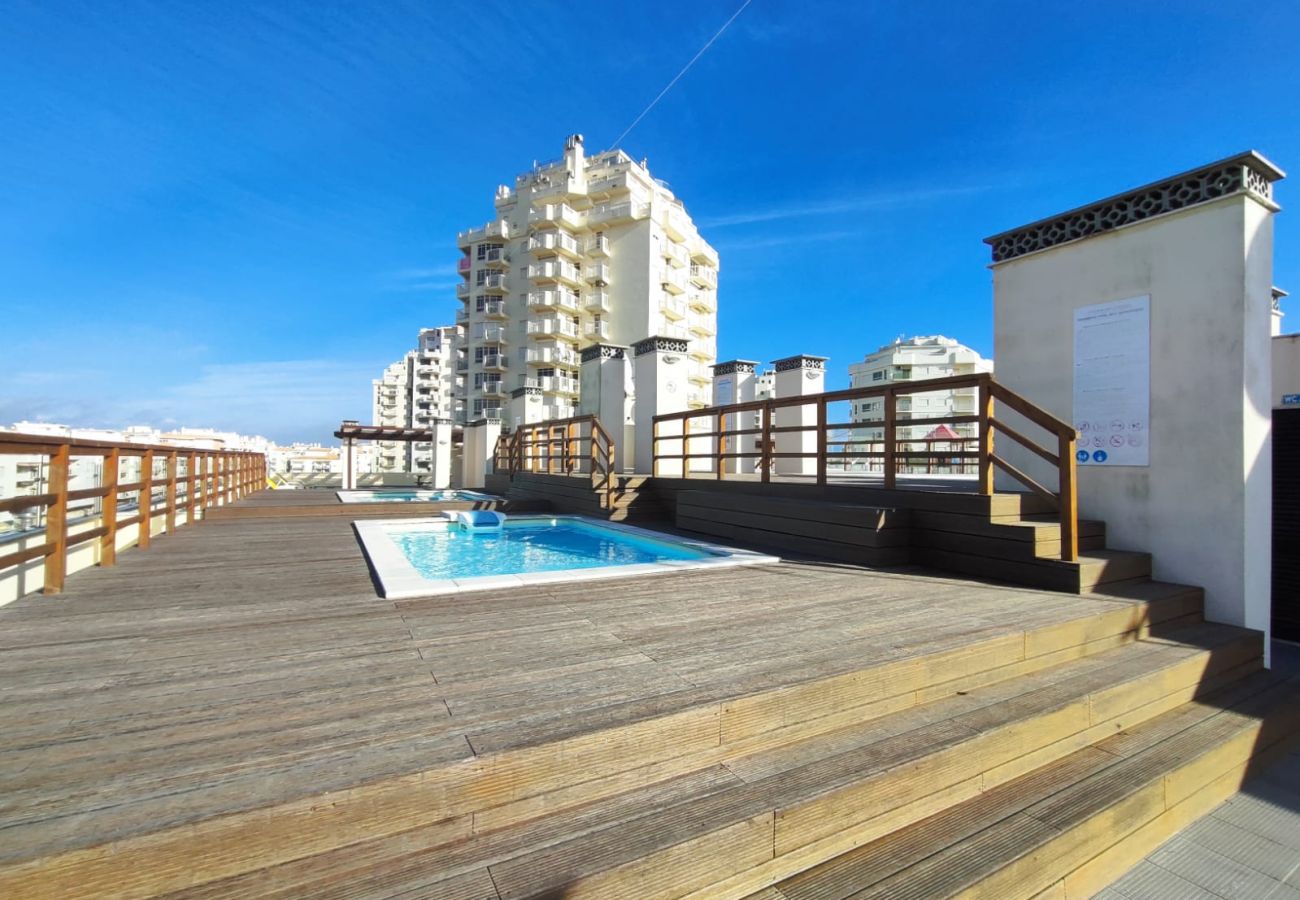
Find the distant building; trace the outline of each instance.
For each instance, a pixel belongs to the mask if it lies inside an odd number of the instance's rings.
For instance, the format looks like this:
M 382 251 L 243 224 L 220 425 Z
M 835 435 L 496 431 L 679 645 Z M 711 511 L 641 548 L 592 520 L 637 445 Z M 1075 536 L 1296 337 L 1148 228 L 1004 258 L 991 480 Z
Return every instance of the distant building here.
M 687 405 L 696 409 L 711 404 L 712 365 L 716 360 L 718 254 L 700 235 L 680 200 L 642 164 L 616 149 L 586 158 L 581 135 L 572 135 L 560 159 L 537 165 L 496 190 L 496 216 L 484 225 L 459 234 L 459 271 L 464 280 L 456 291 L 465 306 L 456 319 L 467 335 L 462 364 L 467 419 L 500 418 L 508 425 L 522 424 L 525 407 L 540 420 L 569 417 L 578 409 L 580 349 L 594 343 L 629 345 L 651 336 L 687 340 Z M 527 395 L 541 395 L 542 403 L 527 404 Z
M 892 382 L 908 382 L 993 371 L 993 361 L 985 359 L 976 351 L 944 336 L 926 336 L 897 340 L 866 356 L 864 361 L 849 366 L 850 386 L 854 388 L 884 386 Z M 906 426 L 902 423 L 909 419 L 975 414 L 977 392 L 973 387 L 912 394 L 898 399 L 897 408 L 897 433 L 900 440 L 922 440 L 934 429 L 934 425 Z M 853 401 L 851 415 L 852 422 L 879 422 L 883 417 L 883 399 Z M 978 429 L 972 422 L 950 426 L 962 437 L 977 437 Z M 857 431 L 858 436 L 867 439 L 883 438 L 883 428 Z
M 429 428 L 435 418 L 456 422 L 463 421 L 463 407 L 456 398 L 457 388 L 463 377 L 457 369 L 458 332 L 455 325 L 421 329 L 417 337 L 417 346 L 385 369 L 380 378 L 372 380 L 372 421 L 374 425 L 405 428 Z M 379 441 L 375 463 L 377 472 L 420 472 L 430 469 L 429 444 L 393 441 Z

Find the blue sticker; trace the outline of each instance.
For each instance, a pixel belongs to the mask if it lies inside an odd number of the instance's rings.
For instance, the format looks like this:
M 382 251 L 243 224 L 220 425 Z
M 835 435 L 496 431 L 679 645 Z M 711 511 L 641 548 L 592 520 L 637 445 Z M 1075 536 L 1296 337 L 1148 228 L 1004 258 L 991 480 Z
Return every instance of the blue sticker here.
M 1089 458 L 1089 454 L 1087 450 L 1078 450 L 1076 453 L 1076 460 L 1079 462 L 1087 462 Z
M 1108 457 L 1107 451 L 1102 450 L 1097 450 L 1091 455 L 1094 462 L 1105 462 Z

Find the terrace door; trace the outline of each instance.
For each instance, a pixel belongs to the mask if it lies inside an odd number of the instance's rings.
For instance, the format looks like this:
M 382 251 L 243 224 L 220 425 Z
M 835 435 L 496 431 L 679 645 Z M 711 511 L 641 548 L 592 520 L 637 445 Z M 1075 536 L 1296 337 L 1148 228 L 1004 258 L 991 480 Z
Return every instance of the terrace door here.
M 1288 409 L 1273 409 L 1273 503 L 1272 550 L 1272 636 L 1277 639 L 1300 643 L 1300 408 Z

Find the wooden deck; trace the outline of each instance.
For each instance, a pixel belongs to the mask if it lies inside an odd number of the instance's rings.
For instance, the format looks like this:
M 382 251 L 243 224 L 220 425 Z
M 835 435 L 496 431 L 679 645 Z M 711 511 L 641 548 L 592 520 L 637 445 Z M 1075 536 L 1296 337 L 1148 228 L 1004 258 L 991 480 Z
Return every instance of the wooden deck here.
M 81 573 L 61 597 L 30 596 L 0 610 L 0 732 L 3 748 L 0 859 L 7 860 L 116 837 L 141 827 L 186 821 L 366 781 L 441 761 L 534 742 L 765 687 L 859 667 L 865 655 L 884 658 L 925 644 L 1023 628 L 1024 623 L 1103 601 L 979 586 L 957 580 L 802 564 L 513 591 L 471 598 L 389 602 L 378 597 L 349 521 L 331 519 L 214 521 L 123 557 L 116 569 Z
M 61 596 L 27 596 L 0 611 L 0 868 L 78 850 L 91 855 L 134 837 L 392 779 L 641 722 L 819 679 L 976 645 L 1021 648 L 1029 630 L 1125 612 L 1134 605 L 1121 597 L 1082 597 L 982 584 L 914 570 L 883 572 L 812 562 L 521 589 L 463 597 L 391 602 L 379 598 L 350 523 L 345 518 L 304 516 L 215 520 L 158 540 L 150 551 L 124 554 L 117 568 L 79 573 Z M 250 509 L 281 502 L 278 493 L 247 500 Z M 1169 586 L 1143 585 L 1131 589 L 1138 599 Z

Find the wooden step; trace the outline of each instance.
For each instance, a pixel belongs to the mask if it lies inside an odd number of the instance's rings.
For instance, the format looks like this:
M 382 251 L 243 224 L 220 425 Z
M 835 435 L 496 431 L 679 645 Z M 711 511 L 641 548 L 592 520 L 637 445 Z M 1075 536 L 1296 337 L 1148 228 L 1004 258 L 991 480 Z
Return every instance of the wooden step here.
M 753 900 L 815 900 L 974 897 L 1090 897 L 1168 838 L 1233 794 L 1246 777 L 1290 749 L 1300 728 L 1300 680 L 1288 680 L 1264 672 L 1138 724 L 932 816 L 750 895 Z
M 1088 593 L 1108 584 L 1149 578 L 1151 573 L 1151 554 L 1120 550 L 1092 550 L 1080 554 L 1078 561 L 1068 562 L 1057 559 L 1009 559 L 929 547 L 915 547 L 913 553 L 913 561 L 940 569 L 1006 582 L 1072 593 Z
M 572 724 L 571 734 L 550 725 L 536 734 L 519 726 L 476 732 L 473 748 L 430 747 L 439 753 L 425 770 L 378 779 L 366 784 L 196 822 L 179 817 L 156 825 L 144 824 L 111 843 L 0 866 L 0 895 L 23 896 L 37 889 L 66 896 L 85 896 L 131 884 L 158 892 L 229 877 L 358 844 L 419 833 L 419 847 L 432 848 L 603 801 L 743 757 L 808 740 L 945 698 L 968 702 L 959 692 L 995 685 L 1074 660 L 1091 657 L 1200 617 L 1201 592 L 1174 588 L 1133 599 L 1087 603 L 1072 618 L 1047 608 L 1041 618 L 1027 617 L 1020 630 L 999 629 L 933 640 L 921 617 L 893 638 L 872 634 L 863 646 L 887 647 L 853 671 L 816 669 L 794 674 L 800 680 L 771 687 L 770 675 L 751 682 L 722 679 L 698 688 L 603 709 Z
M 1078 751 L 1082 747 L 1188 702 L 1216 684 L 1237 680 L 1259 666 L 1259 635 L 1216 626 L 1196 626 L 1057 667 L 782 746 L 722 758 L 718 764 L 683 777 L 442 847 L 428 828 L 396 835 L 206 885 L 191 896 L 327 896 L 336 891 L 387 896 L 417 889 L 422 896 L 444 896 L 467 885 L 491 884 L 502 898 L 547 897 L 658 898 L 701 892 L 701 896 L 739 896 L 820 863 Z

